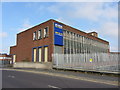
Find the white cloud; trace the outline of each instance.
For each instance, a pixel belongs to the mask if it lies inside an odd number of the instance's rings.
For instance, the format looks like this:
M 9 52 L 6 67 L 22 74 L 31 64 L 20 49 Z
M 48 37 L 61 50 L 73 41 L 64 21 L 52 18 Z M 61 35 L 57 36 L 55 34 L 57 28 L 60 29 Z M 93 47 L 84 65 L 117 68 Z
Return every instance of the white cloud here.
M 100 24 L 101 25 L 97 28 L 95 28 L 95 31 L 100 32 L 98 33 L 103 34 L 108 36 L 117 37 L 118 35 L 118 26 L 117 22 L 118 16 L 118 9 L 117 5 L 112 5 L 113 3 L 96 2 L 90 2 L 86 3 L 58 3 L 54 5 L 52 5 L 49 7 L 48 8 L 49 11 L 61 17 L 57 19 L 64 22 L 66 22 L 66 21 L 70 23 L 71 22 L 69 22 L 71 18 L 78 19 L 78 20 L 83 19 L 90 20 L 92 22 L 96 22 L 96 24 Z M 63 8 L 64 6 L 64 10 Z M 65 7 L 66 6 L 68 7 Z
M 118 17 L 118 6 L 114 7 L 112 7 L 108 5 L 106 7 L 102 12 L 102 16 L 108 19 L 117 19 Z
M 61 18 L 57 18 L 56 20 L 66 24 L 69 25 L 72 23 L 64 18 L 60 17 Z
M 29 19 L 25 19 L 23 22 L 23 23 L 21 27 L 21 28 L 18 29 L 19 32 L 25 31 L 27 29 L 33 26 L 31 25 Z
M 25 19 L 23 25 L 23 27 L 30 27 L 31 26 L 30 23 L 29 19 Z
M 70 6 L 74 7 L 74 9 L 71 13 L 71 11 L 68 12 L 70 16 L 70 17 L 74 18 L 78 18 L 81 19 L 79 18 L 86 19 L 94 21 L 99 20 L 99 16 L 101 16 L 102 12 L 101 7 L 102 7 L 104 3 L 86 3 L 76 4 L 76 3 Z
M 111 7 L 111 3 L 105 3 L 99 2 L 101 3 L 95 2 L 93 3 L 85 3 L 77 4 L 73 4 L 71 8 L 74 7 L 74 11 L 69 11 L 68 14 L 70 16 L 73 18 L 78 18 L 87 19 L 93 21 L 100 21 L 104 19 L 113 20 L 111 19 L 116 19 L 118 16 L 118 12 L 117 7 Z
M 118 23 L 116 22 L 107 22 L 102 24 L 100 30 L 99 28 L 99 33 L 103 34 L 104 35 L 108 36 L 112 38 L 116 38 L 114 37 L 118 38 Z
M 62 21 L 67 23 L 68 21 L 70 24 L 70 20 L 71 18 L 81 20 L 81 19 L 85 19 L 90 21 L 92 22 L 96 22 L 97 26 L 99 24 L 100 26 L 96 28 L 93 27 L 95 30 L 96 31 L 102 35 L 104 35 L 112 37 L 118 37 L 118 26 L 117 22 L 118 18 L 118 7 L 116 2 L 116 6 L 115 3 L 96 2 L 78 3 L 71 3 L 67 2 L 69 3 L 58 3 L 54 5 L 52 5 L 49 7 L 48 8 L 49 11 L 55 14 L 59 17 L 61 17 L 57 19 L 60 21 Z
M 59 15 L 59 14 L 63 12 L 59 9 L 63 6 L 63 3 L 57 3 L 54 5 L 52 5 L 46 8 L 47 10 L 55 14 Z
M 5 32 L 0 32 L 0 37 L 3 38 L 7 37 L 9 35 Z
M 103 18 L 103 20 L 106 19 L 110 20 L 115 19 L 118 17 L 118 8 L 116 4 L 116 6 L 114 5 L 110 5 L 113 3 L 98 2 L 86 2 L 82 3 L 84 2 L 79 3 L 81 2 L 77 3 L 75 2 L 71 3 L 67 2 L 69 3 L 58 3 L 54 5 L 49 6 L 48 9 L 51 12 L 58 15 L 59 16 L 64 16 L 68 18 L 72 18 L 83 19 L 87 19 L 93 21 L 101 21 Z

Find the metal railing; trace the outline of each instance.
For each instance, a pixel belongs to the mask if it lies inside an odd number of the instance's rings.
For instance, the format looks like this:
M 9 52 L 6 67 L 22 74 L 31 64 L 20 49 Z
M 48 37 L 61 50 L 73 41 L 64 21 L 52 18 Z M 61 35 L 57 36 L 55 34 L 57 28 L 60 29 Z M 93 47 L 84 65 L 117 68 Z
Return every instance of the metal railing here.
M 119 64 L 120 60 L 119 59 L 120 55 L 118 54 L 102 53 L 86 53 L 82 54 L 53 54 L 53 67 L 56 68 L 60 68 L 64 69 L 68 68 L 73 69 L 77 69 L 90 70 L 103 71 L 118 72 L 119 70 L 120 62 Z

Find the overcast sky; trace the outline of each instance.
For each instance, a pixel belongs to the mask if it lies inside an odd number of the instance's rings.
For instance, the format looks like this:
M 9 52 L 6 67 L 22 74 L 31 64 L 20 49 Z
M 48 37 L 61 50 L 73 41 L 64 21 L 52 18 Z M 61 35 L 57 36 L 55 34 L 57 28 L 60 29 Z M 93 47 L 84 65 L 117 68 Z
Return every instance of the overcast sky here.
M 116 2 L 72 2 L 2 2 L 2 29 L 0 32 L 0 41 L 3 40 L 2 44 L 2 48 L 0 48 L 0 52 L 7 53 L 9 53 L 9 47 L 15 45 L 16 43 L 16 34 L 22 31 L 26 30 L 26 29 L 41 23 L 50 19 L 54 19 L 62 22 L 65 24 L 69 25 L 80 30 L 87 32 L 95 31 L 98 32 L 99 37 L 105 40 L 109 41 L 110 45 L 110 50 L 113 51 L 118 51 L 118 3 Z M 1 7 L 1 3 L 0 5 Z

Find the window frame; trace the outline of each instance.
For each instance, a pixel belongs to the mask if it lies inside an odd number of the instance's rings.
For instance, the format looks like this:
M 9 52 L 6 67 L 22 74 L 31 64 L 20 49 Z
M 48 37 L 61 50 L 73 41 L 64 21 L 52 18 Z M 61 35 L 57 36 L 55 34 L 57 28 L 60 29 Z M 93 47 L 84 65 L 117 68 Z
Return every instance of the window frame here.
M 39 40 L 42 39 L 42 29 L 38 30 L 38 38 Z
M 35 32 L 37 31 L 33 32 L 33 40 L 37 40 L 37 32 Z
M 49 27 L 48 26 L 44 28 L 44 36 L 43 37 L 45 38 L 49 36 Z M 46 30 L 45 32 L 46 29 L 47 27 L 47 32 L 45 36 L 45 34 Z

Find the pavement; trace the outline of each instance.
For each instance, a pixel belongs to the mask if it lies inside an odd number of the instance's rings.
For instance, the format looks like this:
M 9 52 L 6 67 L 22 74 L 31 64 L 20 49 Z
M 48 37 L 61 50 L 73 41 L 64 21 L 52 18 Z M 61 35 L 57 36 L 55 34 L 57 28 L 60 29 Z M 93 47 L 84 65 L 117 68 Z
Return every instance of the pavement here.
M 77 72 L 64 71 L 52 70 L 36 69 L 9 69 L 5 68 L 7 69 L 0 69 L 2 70 L 3 82 L 3 88 L 55 88 L 59 89 L 64 88 L 118 88 L 118 77 L 109 76 L 103 75 L 90 74 Z

